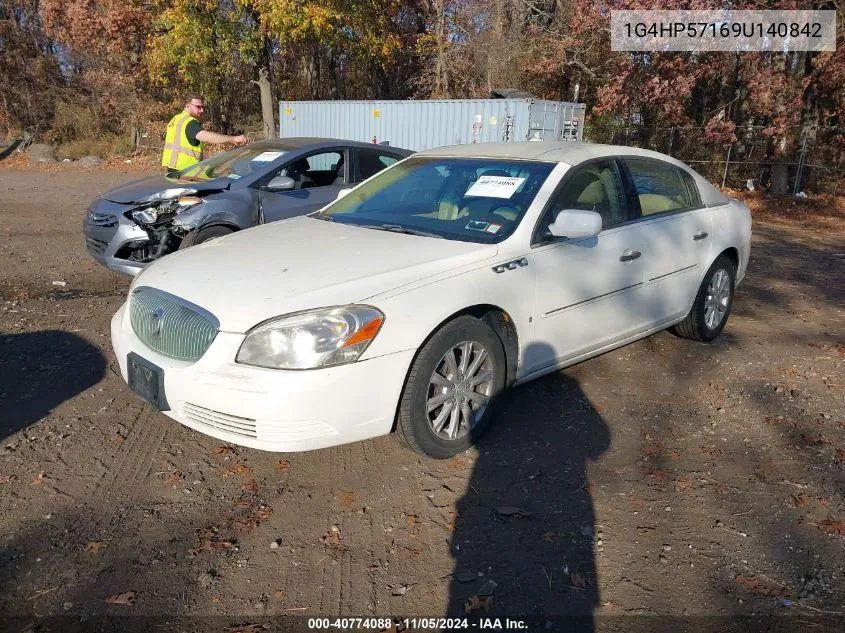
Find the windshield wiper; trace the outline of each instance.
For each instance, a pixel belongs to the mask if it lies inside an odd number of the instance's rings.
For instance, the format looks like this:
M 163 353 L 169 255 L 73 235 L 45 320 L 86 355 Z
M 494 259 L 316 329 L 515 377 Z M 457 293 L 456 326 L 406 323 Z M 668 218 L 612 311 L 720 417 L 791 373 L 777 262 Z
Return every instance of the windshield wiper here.
M 388 231 L 405 234 L 445 239 L 442 235 L 408 228 L 400 225 L 391 224 L 369 225 L 361 224 L 362 227 L 371 229 Z

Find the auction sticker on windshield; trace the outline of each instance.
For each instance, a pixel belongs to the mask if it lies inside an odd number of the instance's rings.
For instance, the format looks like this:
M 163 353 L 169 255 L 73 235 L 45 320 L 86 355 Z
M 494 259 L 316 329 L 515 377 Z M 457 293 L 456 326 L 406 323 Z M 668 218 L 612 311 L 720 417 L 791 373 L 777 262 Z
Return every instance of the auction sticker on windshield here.
M 250 160 L 257 162 L 268 162 L 272 161 L 285 154 L 285 151 L 266 151 L 257 155 Z
M 507 199 L 511 197 L 526 179 L 525 178 L 496 176 L 481 176 L 467 191 L 464 196 L 493 197 Z

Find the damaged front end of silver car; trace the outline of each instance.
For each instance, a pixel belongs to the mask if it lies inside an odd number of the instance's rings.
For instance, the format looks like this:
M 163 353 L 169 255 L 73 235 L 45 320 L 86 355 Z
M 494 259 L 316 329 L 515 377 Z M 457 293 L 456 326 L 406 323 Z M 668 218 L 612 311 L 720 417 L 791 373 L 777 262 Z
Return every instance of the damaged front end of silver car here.
M 148 263 L 177 250 L 186 234 L 195 228 L 192 222 L 180 222 L 180 215 L 190 209 L 194 209 L 203 204 L 203 199 L 197 195 L 198 190 L 189 188 L 167 189 L 149 197 L 122 215 L 140 227 L 147 233 L 148 239 L 136 239 L 125 243 L 116 254 L 117 258 L 140 263 Z

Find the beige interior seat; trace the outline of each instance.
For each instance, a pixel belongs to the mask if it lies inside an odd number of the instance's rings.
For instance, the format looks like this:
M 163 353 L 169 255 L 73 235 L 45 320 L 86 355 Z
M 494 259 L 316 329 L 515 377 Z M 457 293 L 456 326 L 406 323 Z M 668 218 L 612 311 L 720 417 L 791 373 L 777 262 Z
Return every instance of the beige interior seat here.
M 683 207 L 680 203 L 674 199 L 664 195 L 647 193 L 643 193 L 638 195 L 641 207 L 642 215 L 649 215 L 677 209 Z

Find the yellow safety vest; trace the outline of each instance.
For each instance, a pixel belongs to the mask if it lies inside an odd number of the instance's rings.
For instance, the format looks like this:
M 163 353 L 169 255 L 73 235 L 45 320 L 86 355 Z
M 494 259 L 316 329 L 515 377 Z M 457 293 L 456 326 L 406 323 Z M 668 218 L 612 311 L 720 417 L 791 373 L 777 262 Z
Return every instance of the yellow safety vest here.
M 187 126 L 189 122 L 196 119 L 187 112 L 183 111 L 173 117 L 169 122 L 166 129 L 165 141 L 161 164 L 166 167 L 181 170 L 191 166 L 203 159 L 203 146 L 202 142 L 197 146 L 190 145 L 187 135 Z

